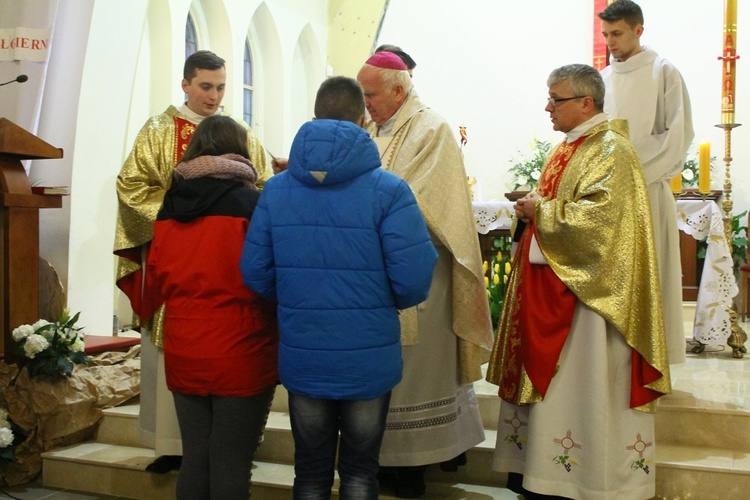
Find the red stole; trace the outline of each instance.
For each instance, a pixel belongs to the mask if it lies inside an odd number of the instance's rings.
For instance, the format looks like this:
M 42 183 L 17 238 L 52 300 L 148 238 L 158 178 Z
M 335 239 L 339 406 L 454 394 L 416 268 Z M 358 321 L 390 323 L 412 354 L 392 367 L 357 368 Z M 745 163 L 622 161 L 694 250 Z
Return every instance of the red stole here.
M 142 291 L 144 287 L 143 278 L 143 268 L 139 267 L 136 271 L 123 277 L 116 283 L 118 287 L 129 298 L 133 311 L 145 320 L 143 317 L 144 308 L 151 309 L 144 301 Z M 189 121 L 174 115 L 173 120 L 175 125 L 174 136 L 174 148 L 172 154 L 173 162 L 171 166 L 173 168 L 181 159 L 196 128 L 196 125 Z M 114 253 L 120 257 L 132 261 L 140 266 L 142 264 L 141 246 L 119 250 Z
M 175 133 L 174 142 L 175 146 L 173 154 L 174 166 L 180 161 L 196 128 L 196 125 L 185 119 L 176 116 L 173 117 L 175 124 Z
M 512 308 L 504 313 L 512 315 L 506 326 L 509 330 L 506 341 L 507 356 L 502 371 L 499 394 L 502 398 L 512 403 L 518 403 L 523 369 L 540 395 L 544 397 L 557 368 L 559 357 L 570 330 L 577 298 L 557 276 L 550 266 L 531 264 L 528 257 L 531 240 L 536 231 L 534 223 L 526 227 L 516 253 L 516 264 L 514 271 L 519 277 L 515 300 L 509 301 Z M 555 199 L 560 180 L 571 158 L 586 137 L 582 137 L 571 143 L 564 143 L 557 148 L 545 166 L 537 191 L 545 198 Z

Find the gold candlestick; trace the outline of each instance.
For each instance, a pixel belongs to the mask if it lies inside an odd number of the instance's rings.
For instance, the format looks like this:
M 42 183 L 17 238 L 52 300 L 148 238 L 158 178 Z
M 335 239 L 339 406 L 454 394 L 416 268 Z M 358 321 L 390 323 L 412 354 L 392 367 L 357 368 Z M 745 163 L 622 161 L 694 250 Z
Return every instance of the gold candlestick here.
M 737 0 L 725 0 L 723 40 L 723 54 L 718 59 L 722 61 L 722 81 L 721 124 L 715 126 L 724 129 L 725 145 L 725 153 L 724 157 L 725 169 L 724 194 L 722 205 L 724 215 L 723 219 L 726 239 L 731 254 L 733 245 L 732 222 L 733 202 L 731 196 L 732 187 L 731 180 L 731 130 L 741 125 L 735 122 L 735 88 L 736 62 L 739 58 L 736 52 L 737 32 Z M 733 349 L 733 357 L 742 358 L 747 351 L 744 345 L 747 339 L 747 335 L 738 324 L 738 315 L 733 301 L 729 309 L 731 331 L 726 343 Z
M 715 126 L 724 129 L 725 135 L 725 154 L 724 158 L 725 168 L 724 195 L 722 205 L 724 215 L 723 219 L 726 239 L 731 255 L 733 238 L 732 229 L 732 219 L 733 201 L 731 197 L 732 186 L 731 181 L 730 168 L 732 160 L 731 151 L 731 130 L 741 125 L 736 123 L 723 123 Z M 734 302 L 729 308 L 731 327 L 731 332 L 727 340 L 727 344 L 733 349 L 733 357 L 738 358 L 743 358 L 747 350 L 744 345 L 747 340 L 747 333 L 738 325 L 738 316 Z

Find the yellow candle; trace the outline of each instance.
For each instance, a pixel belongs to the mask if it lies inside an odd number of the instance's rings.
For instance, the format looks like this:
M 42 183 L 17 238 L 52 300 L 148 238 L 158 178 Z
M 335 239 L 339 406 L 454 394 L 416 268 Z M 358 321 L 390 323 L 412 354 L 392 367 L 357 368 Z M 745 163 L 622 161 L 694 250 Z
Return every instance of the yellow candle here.
M 737 19 L 737 0 L 726 0 L 725 5 L 724 27 L 723 36 L 723 55 L 718 59 L 722 59 L 722 123 L 727 124 L 734 123 L 735 103 L 736 94 L 735 89 L 735 76 L 737 53 L 736 55 Z
M 682 174 L 680 173 L 672 178 L 670 181 L 670 186 L 673 193 L 678 194 L 682 192 Z
M 710 171 L 710 143 L 706 142 L 701 142 L 699 145 L 699 193 L 709 193 L 711 189 L 710 184 L 711 184 Z

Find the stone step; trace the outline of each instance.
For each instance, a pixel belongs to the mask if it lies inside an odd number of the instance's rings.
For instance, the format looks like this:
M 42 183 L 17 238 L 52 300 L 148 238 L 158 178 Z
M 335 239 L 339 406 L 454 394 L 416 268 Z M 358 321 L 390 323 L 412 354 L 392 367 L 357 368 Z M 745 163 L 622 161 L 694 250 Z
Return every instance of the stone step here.
M 136 397 L 135 401 L 130 401 L 116 407 L 102 410 L 103 417 L 100 421 L 94 438 L 97 442 L 111 444 L 134 447 L 141 447 L 138 423 L 139 411 L 140 407 Z
M 43 481 L 45 486 L 127 498 L 162 500 L 175 498 L 177 473 L 158 475 L 145 472 L 145 466 L 154 459 L 153 450 L 142 448 L 87 442 L 43 453 Z M 706 498 L 743 499 L 750 488 L 750 458 L 746 452 L 715 448 L 660 444 L 657 448 L 656 479 L 658 498 Z M 428 493 L 426 499 L 517 499 L 516 495 L 501 487 L 475 483 L 475 477 L 491 470 L 489 464 L 478 461 L 477 456 L 491 456 L 490 446 L 486 443 L 476 448 L 469 457 L 469 464 L 455 473 L 444 473 L 435 467 L 428 469 L 426 476 Z M 253 466 L 253 499 L 290 499 L 294 474 L 292 465 L 258 461 Z M 503 475 L 493 473 L 496 477 L 487 481 L 505 480 Z M 387 495 L 380 495 L 381 500 L 394 498 Z
M 153 450 L 131 447 L 87 442 L 43 453 L 43 483 L 48 487 L 71 489 L 90 493 L 127 498 L 157 500 L 175 498 L 178 473 L 152 474 L 145 471 L 145 466 L 154 459 Z M 253 498 L 264 499 L 291 499 L 294 474 L 293 465 L 256 461 L 253 468 L 252 485 Z M 484 485 L 461 483 L 458 476 L 450 476 L 451 481 L 446 481 L 447 475 L 438 481 L 428 474 L 426 499 L 517 499 L 517 495 L 504 488 Z M 396 497 L 379 495 L 381 500 L 392 500 Z M 338 483 L 337 478 L 334 487 L 334 496 L 337 497 Z
M 500 405 L 500 400 L 497 394 L 497 387 L 483 380 L 474 383 L 475 390 L 477 397 L 479 410 L 485 429 L 496 429 Z M 277 386 L 272 406 L 272 411 L 287 413 L 289 412 L 288 403 L 288 394 L 285 388 L 281 385 Z
M 667 499 L 692 498 L 699 499 L 743 500 L 747 498 L 750 490 L 750 458 L 746 451 L 736 451 L 718 448 L 663 444 L 658 444 L 656 450 L 656 490 L 658 498 Z
M 485 441 L 467 452 L 467 466 L 459 468 L 457 472 L 443 472 L 436 466 L 428 468 L 427 477 L 437 482 L 454 481 L 465 483 L 500 487 L 505 485 L 506 475 L 493 472 L 491 466 L 496 438 L 496 431 L 487 429 L 485 433 Z M 264 435 L 264 441 L 256 453 L 256 459 L 265 462 L 288 464 L 294 464 L 294 443 L 288 414 L 273 410 L 269 416 Z
M 750 450 L 750 414 L 739 406 L 733 409 L 723 405 L 713 405 L 685 392 L 675 390 L 673 394 L 661 398 L 657 406 L 655 422 L 658 447 L 671 446 L 705 447 L 732 450 Z M 460 468 L 457 476 L 461 482 L 502 486 L 504 479 L 493 476 L 490 465 L 496 434 L 495 428 L 500 401 L 496 395 L 478 394 L 478 402 L 485 425 L 486 440 L 469 452 L 469 465 L 465 468 Z M 138 404 L 131 404 L 105 410 L 95 438 L 100 443 L 136 447 L 140 447 L 137 419 Z M 271 411 L 266 429 L 264 443 L 257 451 L 257 460 L 264 462 L 286 464 L 293 464 L 294 444 L 287 412 Z M 287 395 L 281 387 L 274 403 L 275 408 Z M 732 390 L 723 382 L 712 391 Z M 478 391 L 483 388 L 478 384 Z
M 677 395 L 668 395 L 660 399 L 656 409 L 655 420 L 655 433 L 658 446 L 668 445 L 676 446 L 719 448 L 750 451 L 750 412 L 739 410 L 727 410 L 719 408 L 695 407 L 687 407 L 676 403 L 681 397 Z

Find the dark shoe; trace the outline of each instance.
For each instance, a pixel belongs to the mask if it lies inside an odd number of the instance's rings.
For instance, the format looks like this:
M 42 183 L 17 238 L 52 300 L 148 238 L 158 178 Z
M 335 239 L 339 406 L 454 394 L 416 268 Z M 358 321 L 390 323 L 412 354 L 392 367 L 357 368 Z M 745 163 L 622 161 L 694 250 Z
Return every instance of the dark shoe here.
M 397 471 L 397 479 L 395 487 L 394 496 L 401 498 L 418 498 L 423 496 L 426 491 L 426 487 L 424 477 L 425 467 L 400 467 Z
M 177 456 L 165 455 L 157 458 L 144 469 L 148 472 L 159 474 L 163 474 L 171 471 L 180 469 L 182 460 L 182 456 Z
M 514 473 L 510 472 L 512 473 L 508 473 L 508 479 L 506 484 L 506 488 L 518 494 L 523 494 L 524 492 L 522 485 L 523 481 L 523 475 L 519 473 Z
M 391 467 L 380 467 L 377 476 L 378 481 L 381 488 L 386 489 L 391 492 L 395 490 L 396 485 L 397 481 L 397 468 Z
M 567 498 L 558 496 L 540 494 L 529 491 L 522 487 L 523 479 L 523 475 L 519 473 L 508 473 L 508 480 L 506 484 L 506 488 L 521 495 L 524 500 L 571 500 Z
M 441 470 L 445 472 L 457 472 L 459 466 L 466 466 L 467 461 L 466 453 L 463 453 L 458 456 L 450 460 L 441 463 L 440 466 Z

